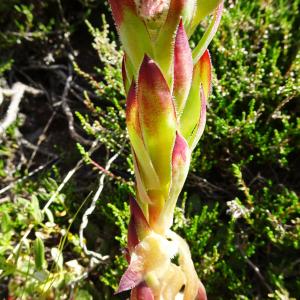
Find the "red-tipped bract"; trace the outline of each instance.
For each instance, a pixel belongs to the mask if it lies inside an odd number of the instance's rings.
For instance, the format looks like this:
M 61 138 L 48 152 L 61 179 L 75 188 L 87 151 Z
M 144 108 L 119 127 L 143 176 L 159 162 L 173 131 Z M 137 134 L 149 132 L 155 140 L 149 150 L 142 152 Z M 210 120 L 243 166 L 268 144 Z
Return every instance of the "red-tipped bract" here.
M 186 102 L 189 92 L 191 86 L 193 70 L 193 64 L 192 53 L 189 44 L 188 38 L 185 32 L 182 20 L 181 20 L 178 28 L 175 41 L 174 52 L 174 87 L 173 94 L 175 98 L 175 103 L 176 109 L 178 114 L 181 114 Z

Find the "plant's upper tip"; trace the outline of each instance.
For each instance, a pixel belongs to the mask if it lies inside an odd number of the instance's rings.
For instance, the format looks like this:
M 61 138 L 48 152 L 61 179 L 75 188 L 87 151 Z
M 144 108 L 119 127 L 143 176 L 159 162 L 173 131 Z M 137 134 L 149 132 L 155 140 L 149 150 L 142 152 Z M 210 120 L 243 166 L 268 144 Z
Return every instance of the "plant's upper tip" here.
M 170 4 L 170 0 L 134 0 L 137 8 L 138 14 L 143 18 L 147 20 L 150 20 L 156 18 L 156 17 L 161 15 L 166 11 L 169 9 Z

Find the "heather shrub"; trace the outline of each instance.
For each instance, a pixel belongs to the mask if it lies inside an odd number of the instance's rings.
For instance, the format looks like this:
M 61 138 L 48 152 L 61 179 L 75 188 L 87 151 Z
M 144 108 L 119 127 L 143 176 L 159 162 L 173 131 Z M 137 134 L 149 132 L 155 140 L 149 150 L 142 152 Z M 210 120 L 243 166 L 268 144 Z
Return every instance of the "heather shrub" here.
M 0 242 L 0 299 L 33 299 L 124 299 L 123 295 L 113 296 L 127 263 L 122 252 L 126 244 L 126 230 L 129 219 L 128 197 L 133 191 L 133 165 L 125 129 L 125 98 L 120 74 L 121 54 L 119 44 L 107 5 L 93 1 L 62 1 L 60 9 L 57 0 L 38 3 L 34 1 L 5 1 L 0 3 L 1 26 L 0 43 L 0 88 L 8 88 L 18 81 L 44 91 L 36 97 L 25 94 L 16 120 L 0 140 L 0 215 L 1 219 Z M 299 86 L 300 74 L 298 1 L 243 1 L 225 1 L 225 9 L 219 31 L 210 46 L 213 57 L 213 93 L 210 97 L 206 130 L 193 155 L 192 167 L 175 213 L 173 229 L 188 241 L 199 277 L 203 280 L 209 299 L 298 299 L 300 295 L 299 268 L 299 126 Z M 79 234 L 83 214 L 89 207 L 99 186 L 99 180 L 108 159 L 120 150 L 120 155 L 113 163 L 106 177 L 103 191 L 97 200 L 95 209 L 84 232 L 84 240 L 89 250 L 109 257 L 103 261 L 83 250 Z M 69 121 L 61 102 L 69 74 L 73 76 L 66 100 L 72 113 L 75 131 L 84 139 L 77 138 L 69 129 Z M 80 167 L 62 189 L 58 190 L 65 178 L 79 161 Z M 10 102 L 8 98 L 0 106 L 0 123 Z M 190 43 L 196 43 L 202 34 L 201 29 Z M 52 196 L 54 200 L 47 209 L 42 210 Z M 16 249 L 29 228 L 30 233 Z M 46 125 L 54 112 L 52 121 L 45 132 Z M 95 140 L 100 147 L 93 148 Z

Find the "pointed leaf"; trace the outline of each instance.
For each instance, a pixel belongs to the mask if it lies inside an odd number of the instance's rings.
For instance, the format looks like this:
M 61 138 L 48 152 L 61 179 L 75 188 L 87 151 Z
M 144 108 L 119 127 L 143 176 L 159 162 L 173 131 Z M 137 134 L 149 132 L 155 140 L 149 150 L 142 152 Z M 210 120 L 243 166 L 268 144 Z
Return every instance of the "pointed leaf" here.
M 187 36 L 184 29 L 182 20 L 181 20 L 178 28 L 175 41 L 174 54 L 174 85 L 173 96 L 175 96 L 175 104 L 176 110 L 178 115 L 180 115 L 185 105 L 189 92 L 191 86 L 193 70 L 193 64 L 192 55 Z
M 212 86 L 212 67 L 210 54 L 208 50 L 206 50 L 202 56 L 200 60 L 201 77 L 201 81 L 205 97 L 206 97 L 207 100 L 210 94 L 211 94 Z
M 182 17 L 184 26 L 187 32 L 189 31 L 193 21 L 196 11 L 196 5 L 199 0 L 187 0 L 185 4 L 182 13 Z
M 138 104 L 136 94 L 136 90 L 134 82 L 133 82 L 129 91 L 127 100 L 126 105 L 126 122 L 129 135 L 132 146 L 139 166 L 140 174 L 146 189 L 159 189 L 160 186 L 159 179 L 146 149 L 142 138 L 142 134 L 140 126 L 140 122 L 138 116 Z
M 136 230 L 134 221 L 132 216 L 131 216 L 128 227 L 127 239 L 128 241 L 128 248 L 129 254 L 131 254 L 136 246 L 139 242 L 139 241 Z M 129 261 L 130 263 L 130 260 Z
M 206 109 L 207 103 L 203 88 L 201 86 L 201 110 L 199 122 L 198 121 L 197 127 L 194 131 L 190 139 L 189 140 L 189 144 L 191 148 L 192 152 L 193 151 L 200 139 L 204 131 L 206 122 Z
M 122 62 L 122 74 L 123 84 L 126 94 L 128 93 L 130 87 L 130 83 L 129 79 L 127 75 L 126 66 L 126 56 L 124 55 Z
M 149 223 L 148 222 L 142 210 L 136 201 L 132 196 L 130 199 L 130 206 L 131 214 L 134 226 L 139 240 L 142 240 L 150 231 Z
M 159 33 L 159 35 L 155 44 L 155 60 L 160 67 L 167 83 L 171 87 L 173 83 L 173 54 L 174 36 L 177 28 L 184 9 L 186 4 L 187 4 L 188 0 L 171 0 L 167 18 Z
M 176 136 L 176 140 L 174 146 L 172 156 L 172 176 L 174 177 L 177 173 L 181 171 L 180 169 L 182 165 L 186 165 L 189 160 L 189 156 L 190 152 L 189 153 L 188 145 L 184 138 L 177 132 Z
M 193 60 L 195 64 L 201 57 L 204 53 L 214 36 L 217 30 L 220 23 L 223 9 L 223 2 L 221 2 L 221 3 L 217 8 L 214 15 L 213 19 L 207 29 L 197 46 L 194 48 L 193 53 Z
M 143 202 L 146 203 L 151 204 L 152 202 L 148 194 L 145 186 L 142 179 L 140 174 L 140 170 L 138 164 L 136 160 L 136 156 L 134 155 L 133 154 L 134 171 L 136 180 L 136 184 L 137 196 L 139 202 Z
M 177 134 L 176 139 L 173 151 L 172 158 L 172 182 L 168 199 L 163 209 L 159 222 L 166 232 L 170 228 L 173 223 L 173 217 L 174 211 L 178 197 L 181 191 L 187 176 L 189 170 L 191 153 L 188 145 L 184 138 L 178 133 Z
M 152 56 L 152 48 L 149 34 L 145 25 L 141 18 L 137 14 L 136 12 L 134 0 L 109 0 L 113 15 L 120 38 L 126 53 L 134 68 L 136 74 L 145 53 Z
M 141 260 L 137 257 L 136 258 L 132 260 L 128 268 L 123 275 L 120 281 L 118 289 L 116 293 L 116 294 L 125 291 L 129 290 L 135 287 L 140 284 L 143 280 L 143 264 Z
M 200 93 L 201 79 L 201 62 L 199 61 L 194 67 L 193 73 L 192 84 L 184 110 L 180 118 L 180 132 L 183 136 L 188 142 L 199 121 L 201 112 L 201 97 Z
M 191 35 L 199 24 L 205 17 L 209 15 L 219 6 L 222 1 L 223 0 L 209 0 L 211 1 L 203 0 L 198 0 L 197 3 L 194 17 L 192 23 L 190 34 Z
M 176 120 L 175 111 L 171 94 L 167 84 L 159 68 L 154 61 L 145 56 L 139 73 L 137 99 L 139 108 L 138 110 L 141 129 L 144 142 L 147 150 L 149 154 L 155 170 L 160 180 L 162 191 L 167 195 L 171 178 L 171 156 L 176 134 Z
M 211 74 L 212 70 L 210 56 L 210 55 L 207 49 L 198 62 L 194 67 L 193 75 L 192 84 L 186 105 L 183 113 L 180 119 L 180 130 L 183 136 L 188 142 L 192 149 L 196 146 L 204 130 L 206 119 L 206 110 L 207 98 L 211 92 Z
M 134 0 L 109 0 L 109 1 L 112 11 L 113 16 L 117 27 L 120 27 L 122 23 L 125 23 L 124 16 L 126 12 L 126 11 L 130 11 L 133 13 L 135 13 L 135 5 Z

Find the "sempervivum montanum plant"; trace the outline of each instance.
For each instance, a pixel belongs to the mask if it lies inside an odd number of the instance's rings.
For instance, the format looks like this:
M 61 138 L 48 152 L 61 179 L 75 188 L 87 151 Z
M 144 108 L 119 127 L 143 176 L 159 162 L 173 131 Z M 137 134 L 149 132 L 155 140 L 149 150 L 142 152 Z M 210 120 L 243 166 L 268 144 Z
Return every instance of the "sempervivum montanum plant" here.
M 128 250 L 127 257 L 129 265 L 120 282 L 118 292 L 132 289 L 130 300 L 155 299 L 164 300 L 183 299 L 187 300 L 206 299 L 205 289 L 198 278 L 193 264 L 188 246 L 184 240 L 171 230 L 176 202 L 184 184 L 189 169 L 191 154 L 203 132 L 206 119 L 206 105 L 211 89 L 211 61 L 207 48 L 216 31 L 220 21 L 223 5 L 220 0 L 109 0 L 116 25 L 124 49 L 123 74 L 124 86 L 127 94 L 126 119 L 133 155 L 136 180 L 136 200 L 132 198 L 130 202 L 131 216 L 128 232 Z M 189 38 L 203 19 L 212 13 L 214 14 L 211 21 L 198 45 L 192 51 L 189 45 Z M 176 256 L 178 263 L 172 261 Z

